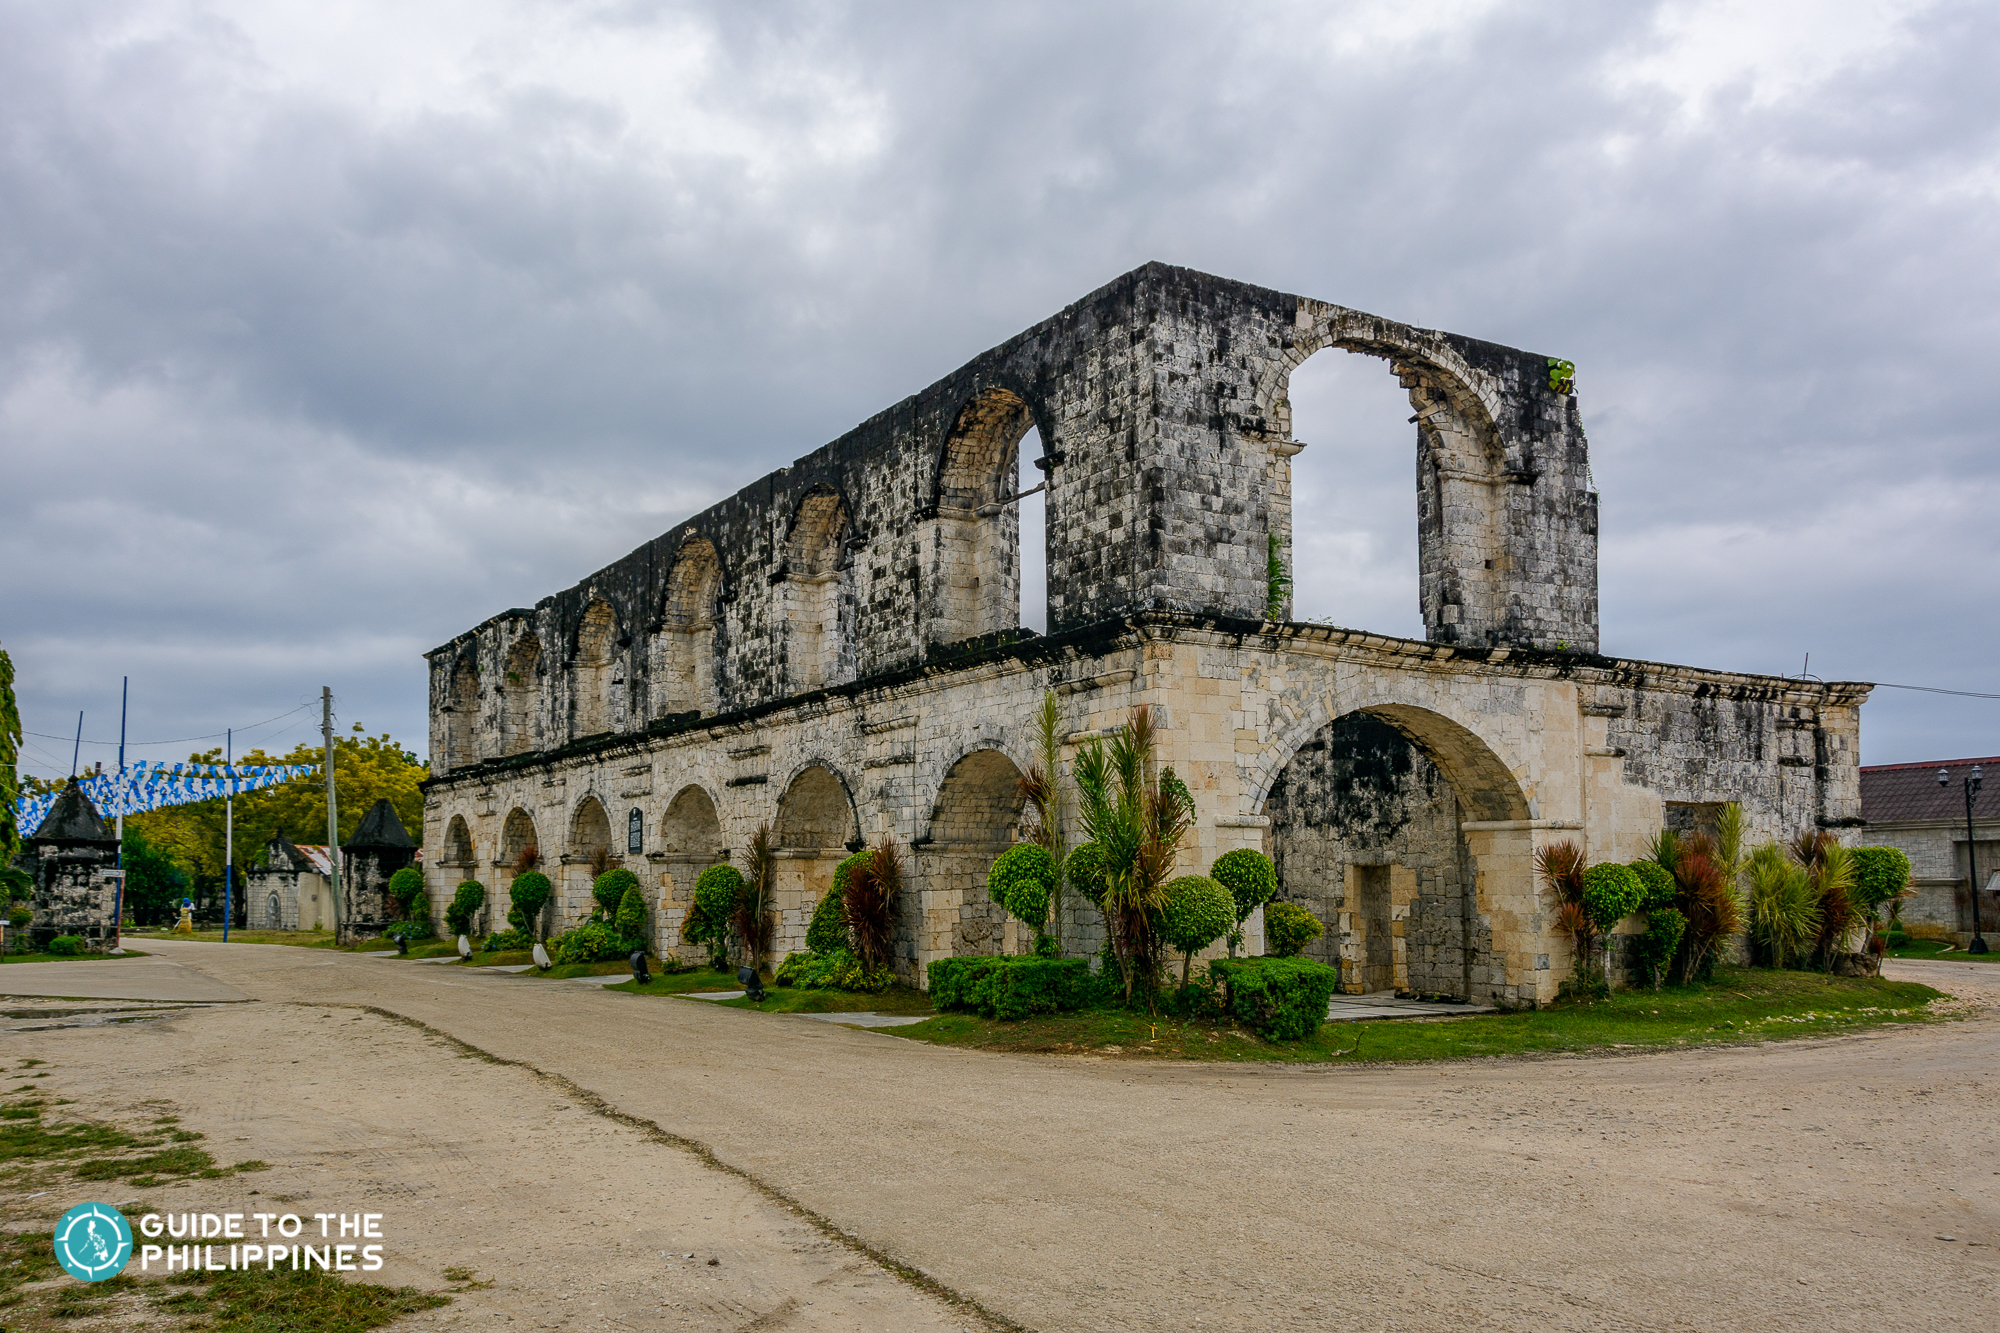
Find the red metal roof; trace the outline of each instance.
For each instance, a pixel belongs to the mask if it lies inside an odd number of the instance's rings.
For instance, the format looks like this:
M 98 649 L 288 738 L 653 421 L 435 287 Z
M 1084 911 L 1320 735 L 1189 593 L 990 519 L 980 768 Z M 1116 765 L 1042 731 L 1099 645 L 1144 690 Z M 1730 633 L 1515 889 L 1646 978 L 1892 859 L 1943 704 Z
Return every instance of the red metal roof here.
M 2000 816 L 2000 756 L 1861 767 L 1860 778 L 1863 819 L 1870 823 L 1963 819 L 1965 814 L 1963 781 L 1967 769 L 1976 764 L 1988 769 L 1981 791 L 1974 797 L 1974 816 L 1983 822 Z M 1951 770 L 1951 783 L 1941 787 L 1935 779 L 1939 768 Z

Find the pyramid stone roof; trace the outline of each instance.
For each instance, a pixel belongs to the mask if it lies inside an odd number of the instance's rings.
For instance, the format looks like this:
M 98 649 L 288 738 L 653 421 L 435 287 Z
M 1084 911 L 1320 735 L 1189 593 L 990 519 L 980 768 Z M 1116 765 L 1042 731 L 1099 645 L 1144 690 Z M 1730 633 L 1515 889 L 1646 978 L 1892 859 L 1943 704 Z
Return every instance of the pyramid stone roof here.
M 72 777 L 53 803 L 41 824 L 30 837 L 29 841 L 68 844 L 100 843 L 114 846 L 117 840 L 115 830 L 103 820 L 80 787 L 76 778 Z
M 380 799 L 367 813 L 353 837 L 342 846 L 342 850 L 374 848 L 410 849 L 418 846 L 410 836 L 387 799 Z

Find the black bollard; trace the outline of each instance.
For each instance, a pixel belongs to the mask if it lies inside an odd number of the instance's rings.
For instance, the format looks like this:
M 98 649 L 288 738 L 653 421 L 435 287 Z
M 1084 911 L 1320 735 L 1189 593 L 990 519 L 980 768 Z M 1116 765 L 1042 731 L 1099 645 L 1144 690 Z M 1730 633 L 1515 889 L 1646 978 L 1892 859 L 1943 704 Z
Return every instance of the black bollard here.
M 643 948 L 633 952 L 630 956 L 629 961 L 634 981 L 641 986 L 649 985 L 651 980 L 646 954 Z

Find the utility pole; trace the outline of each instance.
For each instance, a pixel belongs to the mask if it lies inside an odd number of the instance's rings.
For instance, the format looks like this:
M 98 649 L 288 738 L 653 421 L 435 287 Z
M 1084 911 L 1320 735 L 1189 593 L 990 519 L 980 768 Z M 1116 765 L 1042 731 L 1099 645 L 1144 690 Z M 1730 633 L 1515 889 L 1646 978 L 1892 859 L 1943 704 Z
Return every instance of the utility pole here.
M 229 932 L 233 911 L 233 785 L 229 780 L 233 763 L 233 729 L 226 729 L 226 741 L 224 775 L 225 779 L 225 913 L 223 925 L 223 942 L 228 942 Z
M 328 827 L 328 856 L 332 903 L 332 916 L 337 942 L 343 918 L 340 878 L 337 804 L 333 740 L 331 720 L 331 687 L 322 687 L 322 721 L 324 773 Z
M 126 727 L 129 698 L 129 676 L 122 677 L 120 737 L 118 755 L 119 789 L 116 817 L 116 835 L 118 842 L 115 866 L 123 872 L 122 851 L 123 826 L 127 795 L 124 781 L 126 768 L 125 761 Z M 113 927 L 113 948 L 122 948 L 122 902 L 124 890 L 124 877 L 121 872 L 115 897 Z

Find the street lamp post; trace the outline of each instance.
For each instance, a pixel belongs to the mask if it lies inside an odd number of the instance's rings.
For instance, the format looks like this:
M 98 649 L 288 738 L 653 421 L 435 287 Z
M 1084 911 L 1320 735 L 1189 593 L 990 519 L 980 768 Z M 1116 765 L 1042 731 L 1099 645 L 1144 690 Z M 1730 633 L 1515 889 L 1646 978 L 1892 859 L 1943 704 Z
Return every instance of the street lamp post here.
M 1968 947 L 1969 953 L 1980 954 L 1988 952 L 1988 947 L 1983 938 L 1978 894 L 1979 889 L 1976 871 L 1976 843 L 1974 831 L 1973 807 L 1983 776 L 1981 766 L 1975 764 L 1963 782 L 1968 841 L 1968 878 L 1972 908 L 1972 939 Z M 1950 779 L 1949 770 L 1941 768 L 1937 774 L 1940 787 L 1948 787 Z

